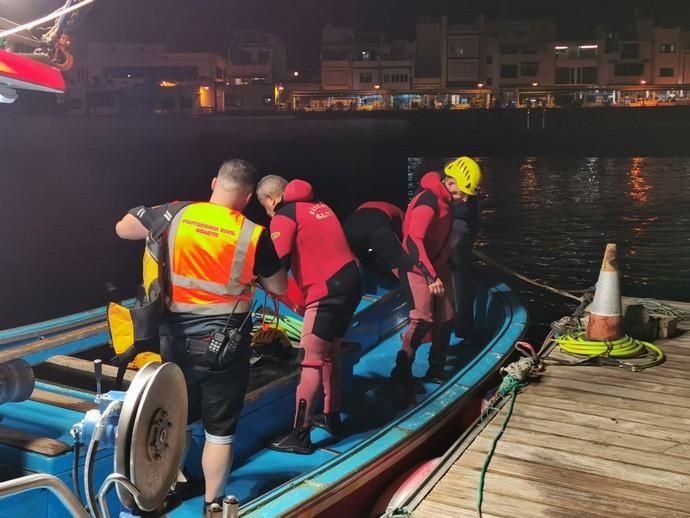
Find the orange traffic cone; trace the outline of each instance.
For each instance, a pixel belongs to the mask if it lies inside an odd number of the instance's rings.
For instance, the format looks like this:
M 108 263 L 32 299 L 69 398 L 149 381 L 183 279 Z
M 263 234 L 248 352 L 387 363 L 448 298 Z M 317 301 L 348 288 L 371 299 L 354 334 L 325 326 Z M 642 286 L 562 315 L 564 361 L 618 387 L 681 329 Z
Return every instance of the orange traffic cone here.
M 617 249 L 615 244 L 607 244 L 596 288 L 594 299 L 591 307 L 589 320 L 586 334 L 588 340 L 597 341 L 613 341 L 623 337 L 622 319 L 622 307 L 619 275 L 616 260 Z

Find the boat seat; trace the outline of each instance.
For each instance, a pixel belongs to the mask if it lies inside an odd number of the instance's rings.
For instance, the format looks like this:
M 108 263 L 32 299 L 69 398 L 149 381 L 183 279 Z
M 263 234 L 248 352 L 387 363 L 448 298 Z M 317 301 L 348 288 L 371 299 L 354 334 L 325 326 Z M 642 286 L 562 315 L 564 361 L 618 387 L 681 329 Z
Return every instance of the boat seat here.
M 86 373 L 90 375 L 94 375 L 94 367 L 92 361 L 75 357 L 63 355 L 55 355 L 48 359 L 45 363 L 67 369 Z M 108 379 L 115 380 L 117 373 L 117 367 L 103 363 L 102 366 L 102 374 L 104 379 Z M 137 371 L 132 369 L 127 369 L 124 376 L 124 381 L 128 383 L 132 381 Z
M 261 363 L 251 369 L 248 389 L 245 398 L 245 404 L 259 399 L 266 393 L 278 387 L 292 383 L 299 377 L 301 370 L 300 364 L 297 356 L 294 356 L 282 363 L 271 361 L 261 364 Z M 361 346 L 357 343 L 347 342 L 342 345 L 341 353 L 342 357 L 356 355 L 357 358 L 361 353 Z M 342 362 L 345 364 L 349 362 Z
M 57 456 L 72 450 L 72 447 L 66 443 L 52 438 L 43 437 L 27 432 L 17 430 L 6 426 L 0 425 L 0 443 L 9 446 L 51 457 Z
M 83 399 L 55 393 L 38 389 L 34 389 L 30 397 L 30 400 L 62 408 L 79 412 L 86 412 L 90 410 L 98 408 L 96 404 L 92 401 L 88 401 Z

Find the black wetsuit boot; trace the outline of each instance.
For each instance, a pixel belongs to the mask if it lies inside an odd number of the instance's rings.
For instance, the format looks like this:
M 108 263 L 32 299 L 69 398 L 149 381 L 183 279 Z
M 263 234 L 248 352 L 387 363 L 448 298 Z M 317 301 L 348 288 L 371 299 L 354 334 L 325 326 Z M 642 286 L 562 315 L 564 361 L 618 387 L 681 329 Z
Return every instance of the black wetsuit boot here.
M 396 364 L 394 368 L 391 372 L 391 379 L 395 382 L 399 383 L 408 391 L 415 394 L 422 394 L 426 393 L 426 390 L 421 382 L 414 378 L 412 374 L 412 363 L 405 353 L 404 351 L 398 351 L 396 358 Z
M 290 433 L 272 440 L 268 444 L 268 448 L 277 451 L 288 452 L 302 454 L 309 454 L 314 451 L 314 447 L 311 441 L 310 434 L 310 427 L 305 429 L 304 424 L 306 413 L 306 400 L 301 399 L 298 406 L 298 412 L 293 429 Z
M 327 431 L 333 435 L 338 435 L 341 433 L 342 425 L 339 412 L 332 412 L 334 413 L 320 414 L 313 417 L 312 424 L 313 426 L 321 428 Z

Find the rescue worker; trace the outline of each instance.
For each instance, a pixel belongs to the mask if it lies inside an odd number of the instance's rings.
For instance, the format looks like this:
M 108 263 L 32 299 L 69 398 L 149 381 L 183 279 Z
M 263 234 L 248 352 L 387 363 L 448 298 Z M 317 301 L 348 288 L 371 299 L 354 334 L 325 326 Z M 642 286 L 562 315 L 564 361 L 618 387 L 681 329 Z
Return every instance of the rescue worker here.
M 351 248 L 363 267 L 381 279 L 397 281 L 400 275 L 399 270 L 406 267 L 408 257 L 402 246 L 402 222 L 404 218 L 404 212 L 397 206 L 387 202 L 374 201 L 361 204 L 346 220 L 344 224 L 344 230 Z
M 268 446 L 274 450 L 308 454 L 314 450 L 309 431 L 313 425 L 321 427 L 332 433 L 338 433 L 341 423 L 339 412 L 341 408 L 341 344 L 362 294 L 361 280 L 357 263 L 348 245 L 342 226 L 334 213 L 326 204 L 316 201 L 310 184 L 302 180 L 287 181 L 281 177 L 270 174 L 261 180 L 257 188 L 257 198 L 271 219 L 270 228 L 274 246 L 285 267 L 289 266 L 296 283 L 304 293 L 306 305 L 301 342 L 304 353 L 300 380 L 296 393 L 296 409 L 292 432 L 271 441 Z M 314 417 L 316 400 L 323 386 L 324 414 Z
M 417 350 L 431 332 L 431 347 L 425 380 L 441 384 L 449 378 L 444 370 L 448 349 L 453 316 L 453 310 L 450 295 L 448 266 L 452 225 L 451 203 L 454 197 L 448 187 L 454 180 L 448 177 L 444 180 L 438 172 L 429 172 L 423 176 L 420 186 L 421 190 L 410 202 L 403 223 L 403 246 L 413 266 L 401 275 L 401 281 L 408 294 L 411 309 L 409 315 L 410 323 L 402 338 L 402 346 L 396 357 L 396 364 L 391 374 L 392 379 L 404 385 L 409 390 L 422 393 L 424 389 L 415 380 L 412 374 L 412 367 Z
M 444 172 L 448 178 L 454 178 L 452 183 L 449 179 L 446 183 L 454 199 L 452 204 L 453 220 L 453 232 L 451 240 L 451 276 L 455 309 L 454 330 L 456 337 L 464 339 L 462 343 L 469 343 L 474 337 L 474 317 L 473 313 L 474 291 L 471 268 L 472 250 L 479 228 L 479 193 L 482 174 L 479 164 L 470 158 L 466 157 L 461 157 L 445 165 Z M 455 189 L 461 191 L 456 194 Z
M 130 210 L 116 225 L 116 234 L 123 239 L 145 240 L 150 229 L 160 223 L 161 217 L 170 220 L 166 240 L 168 252 L 166 313 L 160 325 L 161 353 L 164 360 L 176 363 L 182 370 L 187 384 L 189 407 L 189 423 L 202 418 L 205 434 L 202 461 L 205 484 L 204 515 L 221 511 L 225 484 L 232 464 L 233 438 L 247 388 L 249 373 L 249 335 L 252 326 L 250 311 L 257 277 L 266 290 L 277 295 L 285 293 L 287 276 L 276 253 L 269 235 L 263 227 L 252 222 L 241 213 L 252 197 L 256 175 L 254 167 L 246 161 L 236 159 L 224 162 L 211 184 L 212 193 L 208 202 L 191 203 L 170 217 L 169 204 L 151 208 L 141 206 Z M 232 356 L 214 355 L 209 346 L 211 335 L 223 329 L 227 322 L 229 330 L 236 329 L 237 346 Z

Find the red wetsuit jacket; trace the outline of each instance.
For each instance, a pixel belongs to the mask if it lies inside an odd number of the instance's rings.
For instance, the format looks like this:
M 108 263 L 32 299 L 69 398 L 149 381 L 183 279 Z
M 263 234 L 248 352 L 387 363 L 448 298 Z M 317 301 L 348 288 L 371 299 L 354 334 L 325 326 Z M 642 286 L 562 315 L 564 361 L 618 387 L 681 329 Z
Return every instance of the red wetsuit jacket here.
M 403 246 L 415 266 L 412 271 L 422 274 L 426 279 L 430 283 L 437 278 L 439 269 L 445 268 L 449 258 L 450 250 L 449 242 L 451 233 L 453 220 L 451 207 L 452 197 L 442 181 L 440 173 L 435 172 L 428 172 L 422 179 L 420 184 L 422 189 L 410 202 L 403 223 Z
M 282 201 L 278 206 L 270 225 L 271 235 L 277 254 L 287 268 L 289 262 L 291 272 L 304 295 L 306 304 L 334 295 L 341 295 L 349 292 L 351 288 L 350 278 L 353 271 L 359 276 L 355 259 L 348 245 L 342 226 L 334 212 L 325 204 L 314 200 L 312 185 L 302 180 L 293 180 L 286 186 Z

